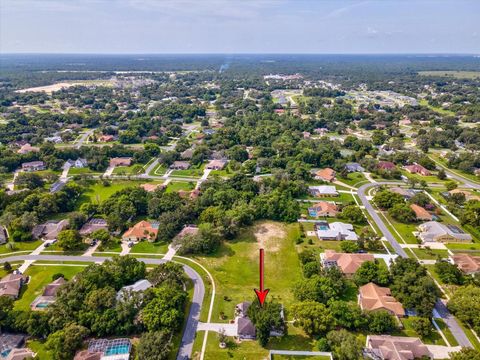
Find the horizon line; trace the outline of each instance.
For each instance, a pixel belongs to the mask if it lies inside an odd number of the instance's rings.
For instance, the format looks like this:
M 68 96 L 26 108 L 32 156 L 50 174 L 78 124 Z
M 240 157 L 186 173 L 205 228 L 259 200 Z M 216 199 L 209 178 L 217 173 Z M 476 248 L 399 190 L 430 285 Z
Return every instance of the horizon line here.
M 480 53 L 466 53 L 456 52 L 452 53 L 446 52 L 385 52 L 386 53 L 378 52 L 357 53 L 341 52 L 323 52 L 325 53 L 319 52 L 318 53 L 312 52 L 265 52 L 266 53 L 258 52 L 186 52 L 127 52 L 123 53 L 117 52 L 0 52 L 0 56 L 21 55 L 124 55 L 122 56 L 130 55 L 134 56 L 145 55 L 224 55 L 228 56 L 237 55 L 356 55 L 360 56 L 373 55 L 415 55 L 452 56 L 479 56 Z

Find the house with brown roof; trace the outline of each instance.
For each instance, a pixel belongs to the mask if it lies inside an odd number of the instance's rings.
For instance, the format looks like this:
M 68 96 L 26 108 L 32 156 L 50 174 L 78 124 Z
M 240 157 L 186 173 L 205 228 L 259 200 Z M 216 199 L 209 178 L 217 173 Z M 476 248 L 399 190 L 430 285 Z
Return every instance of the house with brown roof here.
M 419 174 L 423 176 L 430 176 L 431 174 L 431 172 L 421 165 L 417 164 L 414 164 L 406 166 L 403 168 L 408 172 L 412 174 Z
M 0 280 L 0 296 L 5 296 L 9 297 L 13 299 L 17 299 L 19 295 L 22 286 L 27 282 L 27 278 L 21 274 L 16 274 L 12 273 L 7 275 Z
M 419 338 L 384 335 L 368 335 L 366 342 L 366 348 L 375 355 L 377 359 L 388 360 L 410 360 L 419 359 L 423 357 L 429 358 L 433 358 L 433 356 L 426 345 L 425 346 Z
M 308 208 L 308 212 L 311 217 L 317 217 L 315 218 L 327 216 L 332 217 L 333 217 L 337 216 L 338 212 L 338 208 L 336 204 L 331 202 L 321 201 L 317 203 L 316 203 L 312 206 Z
M 228 161 L 223 159 L 214 159 L 216 160 L 211 160 L 206 166 L 205 168 L 207 169 L 216 170 L 223 170 L 226 165 Z
M 377 168 L 381 170 L 390 171 L 395 170 L 396 168 L 395 164 L 391 162 L 387 161 L 379 161 L 377 165 Z
M 32 310 L 37 311 L 41 311 L 46 310 L 47 307 L 54 302 L 58 291 L 62 285 L 66 284 L 67 282 L 63 277 L 59 277 L 59 278 L 55 280 L 49 284 L 45 287 L 43 293 L 39 296 L 32 302 L 30 306 Z
M 465 196 L 465 200 L 467 201 L 474 200 L 480 201 L 480 195 L 477 195 L 468 190 L 456 189 L 454 189 L 448 192 L 450 196 L 456 194 L 462 194 Z
M 110 142 L 114 141 L 114 136 L 112 135 L 104 135 L 100 136 L 98 140 L 101 142 Z
M 480 272 L 480 256 L 474 256 L 470 254 L 458 253 L 450 256 L 451 261 L 456 265 L 457 265 L 460 270 L 469 275 L 474 274 Z
M 329 182 L 331 182 L 335 181 L 335 177 L 336 173 L 335 170 L 334 170 L 330 168 L 319 169 L 315 174 L 315 179 L 324 181 Z
M 111 158 L 109 163 L 111 167 L 124 166 L 130 166 L 132 163 L 132 158 L 130 157 L 117 157 L 115 158 Z
M 85 236 L 89 235 L 94 232 L 101 229 L 108 230 L 108 224 L 106 220 L 99 218 L 93 218 L 83 225 L 79 231 L 80 235 Z
M 156 239 L 158 232 L 158 224 L 147 222 L 149 221 L 141 221 L 130 228 L 123 234 L 122 239 L 124 241 L 129 241 L 138 242 L 144 240 L 152 241 L 152 243 Z
M 40 150 L 40 148 L 32 146 L 28 143 L 22 145 L 18 151 L 16 152 L 19 154 L 26 154 L 32 152 L 39 152 Z
M 175 161 L 170 165 L 170 169 L 179 170 L 186 170 L 190 168 L 190 163 L 186 161 Z
M 176 237 L 179 238 L 189 235 L 193 236 L 198 234 L 199 230 L 199 228 L 195 225 L 186 225 L 177 235 Z
M 405 317 L 405 311 L 401 303 L 396 300 L 391 294 L 390 289 L 385 287 L 381 287 L 371 282 L 367 284 L 360 287 L 359 290 L 358 302 L 362 310 L 372 311 L 381 310 L 385 310 L 398 317 Z
M 369 261 L 374 261 L 374 256 L 371 254 L 347 253 L 338 253 L 334 250 L 325 250 L 325 252 L 320 254 L 322 262 L 322 265 L 326 268 L 333 267 L 331 266 L 339 267 L 344 274 L 348 276 L 353 275 L 364 262 Z
M 410 204 L 410 207 L 414 212 L 417 220 L 425 221 L 429 221 L 433 220 L 433 215 L 428 212 L 427 210 L 420 206 L 416 204 Z

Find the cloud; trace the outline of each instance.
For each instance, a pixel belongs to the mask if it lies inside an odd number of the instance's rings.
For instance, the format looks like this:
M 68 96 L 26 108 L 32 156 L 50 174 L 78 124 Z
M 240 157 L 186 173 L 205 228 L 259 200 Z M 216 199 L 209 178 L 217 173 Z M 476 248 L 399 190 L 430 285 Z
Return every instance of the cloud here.
M 356 8 L 361 7 L 362 7 L 371 3 L 371 1 L 364 1 L 360 2 L 352 2 L 351 4 L 335 9 L 327 14 L 322 18 L 327 19 L 331 18 L 331 19 L 340 17 L 342 15 Z

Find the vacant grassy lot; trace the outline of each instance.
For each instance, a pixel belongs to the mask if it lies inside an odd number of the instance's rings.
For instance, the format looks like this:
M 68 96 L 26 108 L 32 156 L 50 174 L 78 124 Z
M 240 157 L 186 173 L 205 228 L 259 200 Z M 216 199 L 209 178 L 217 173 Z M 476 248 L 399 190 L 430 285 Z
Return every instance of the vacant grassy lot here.
M 165 254 L 168 250 L 168 244 L 166 243 L 152 243 L 147 241 L 143 241 L 134 245 L 131 250 L 132 253 L 158 254 Z
M 111 181 L 107 187 L 101 182 L 96 182 L 88 188 L 88 190 L 81 196 L 80 200 L 80 204 L 87 202 L 91 202 L 96 204 L 106 200 L 116 192 L 124 189 L 130 187 L 137 187 L 146 181 L 135 181 Z
M 113 170 L 113 174 L 120 175 L 124 175 L 141 174 L 139 173 L 143 172 L 143 165 L 139 164 L 137 164 L 130 166 L 126 167 L 122 166 L 123 167 L 117 167 Z
M 189 191 L 194 189 L 196 185 L 192 182 L 182 181 L 171 181 L 168 185 L 166 189 L 166 193 L 181 191 L 179 190 Z
M 42 240 L 35 240 L 37 241 L 21 242 L 16 242 L 14 243 L 14 247 L 15 248 L 11 249 L 5 244 L 0 246 L 0 254 L 6 254 L 11 252 L 24 251 L 34 250 L 42 244 Z
M 255 297 L 253 289 L 259 285 L 258 265 L 260 248 L 265 248 L 265 286 L 270 289 L 269 299 L 276 299 L 288 308 L 293 301 L 293 295 L 291 291 L 293 284 L 302 278 L 300 265 L 294 243 L 299 234 L 298 224 L 286 225 L 274 222 L 260 222 L 255 225 L 243 231 L 236 240 L 225 242 L 215 255 L 204 257 L 200 257 L 196 259 L 209 269 L 216 283 L 216 299 L 212 318 L 212 322 L 225 322 L 233 318 L 235 305 L 243 301 L 251 301 Z M 222 320 L 220 316 L 222 312 L 225 316 Z
M 64 274 L 67 280 L 71 280 L 77 272 L 78 273 L 85 268 L 81 266 L 60 266 L 33 265 L 26 270 L 26 275 L 30 276 L 30 280 L 28 284 L 23 287 L 21 293 L 19 300 L 15 302 L 15 308 L 21 310 L 25 310 L 29 309 L 30 305 L 39 294 L 40 296 L 46 285 L 53 281 L 51 277 L 55 274 L 60 273 Z
M 171 175 L 171 176 L 175 177 L 188 177 L 201 178 L 203 174 L 205 165 L 201 164 L 197 166 L 191 166 L 189 169 L 185 170 L 174 170 Z

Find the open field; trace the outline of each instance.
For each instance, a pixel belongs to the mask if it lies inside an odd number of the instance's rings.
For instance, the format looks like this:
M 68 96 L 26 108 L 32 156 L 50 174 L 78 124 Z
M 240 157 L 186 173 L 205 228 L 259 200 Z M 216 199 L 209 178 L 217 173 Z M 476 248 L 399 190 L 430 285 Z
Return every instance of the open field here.
M 420 99 L 418 103 L 423 106 L 429 107 L 431 109 L 439 113 L 439 114 L 448 115 L 454 116 L 455 114 L 454 112 L 446 109 L 441 108 L 443 107 L 438 107 L 430 105 L 427 100 L 423 99 Z
M 195 186 L 193 182 L 181 181 L 171 181 L 168 185 L 166 189 L 166 193 L 174 192 L 182 190 L 187 191 L 194 190 Z
M 450 77 L 458 79 L 476 79 L 480 78 L 480 72 L 476 71 L 445 71 L 439 70 L 437 71 L 421 71 L 417 73 L 421 76 L 429 76 L 446 77 Z
M 66 89 L 70 87 L 77 86 L 110 86 L 112 85 L 111 81 L 107 80 L 76 80 L 74 81 L 67 81 L 45 86 L 34 87 L 30 88 L 22 89 L 16 91 L 17 93 L 36 92 L 44 92 L 50 94 L 53 92 L 58 91 L 62 89 Z
M 93 185 L 89 186 L 88 190 L 81 196 L 80 201 L 81 203 L 89 201 L 93 203 L 99 203 L 106 200 L 116 192 L 124 189 L 130 187 L 137 187 L 146 181 L 128 181 L 120 180 L 118 181 L 111 181 L 109 186 L 104 186 L 103 182 L 95 182 Z
M 28 251 L 36 249 L 36 248 L 42 244 L 42 240 L 35 240 L 37 241 L 21 242 L 15 242 L 14 248 L 13 250 L 9 248 L 5 245 L 0 245 L 0 254 L 5 254 L 13 252 L 22 251 Z

